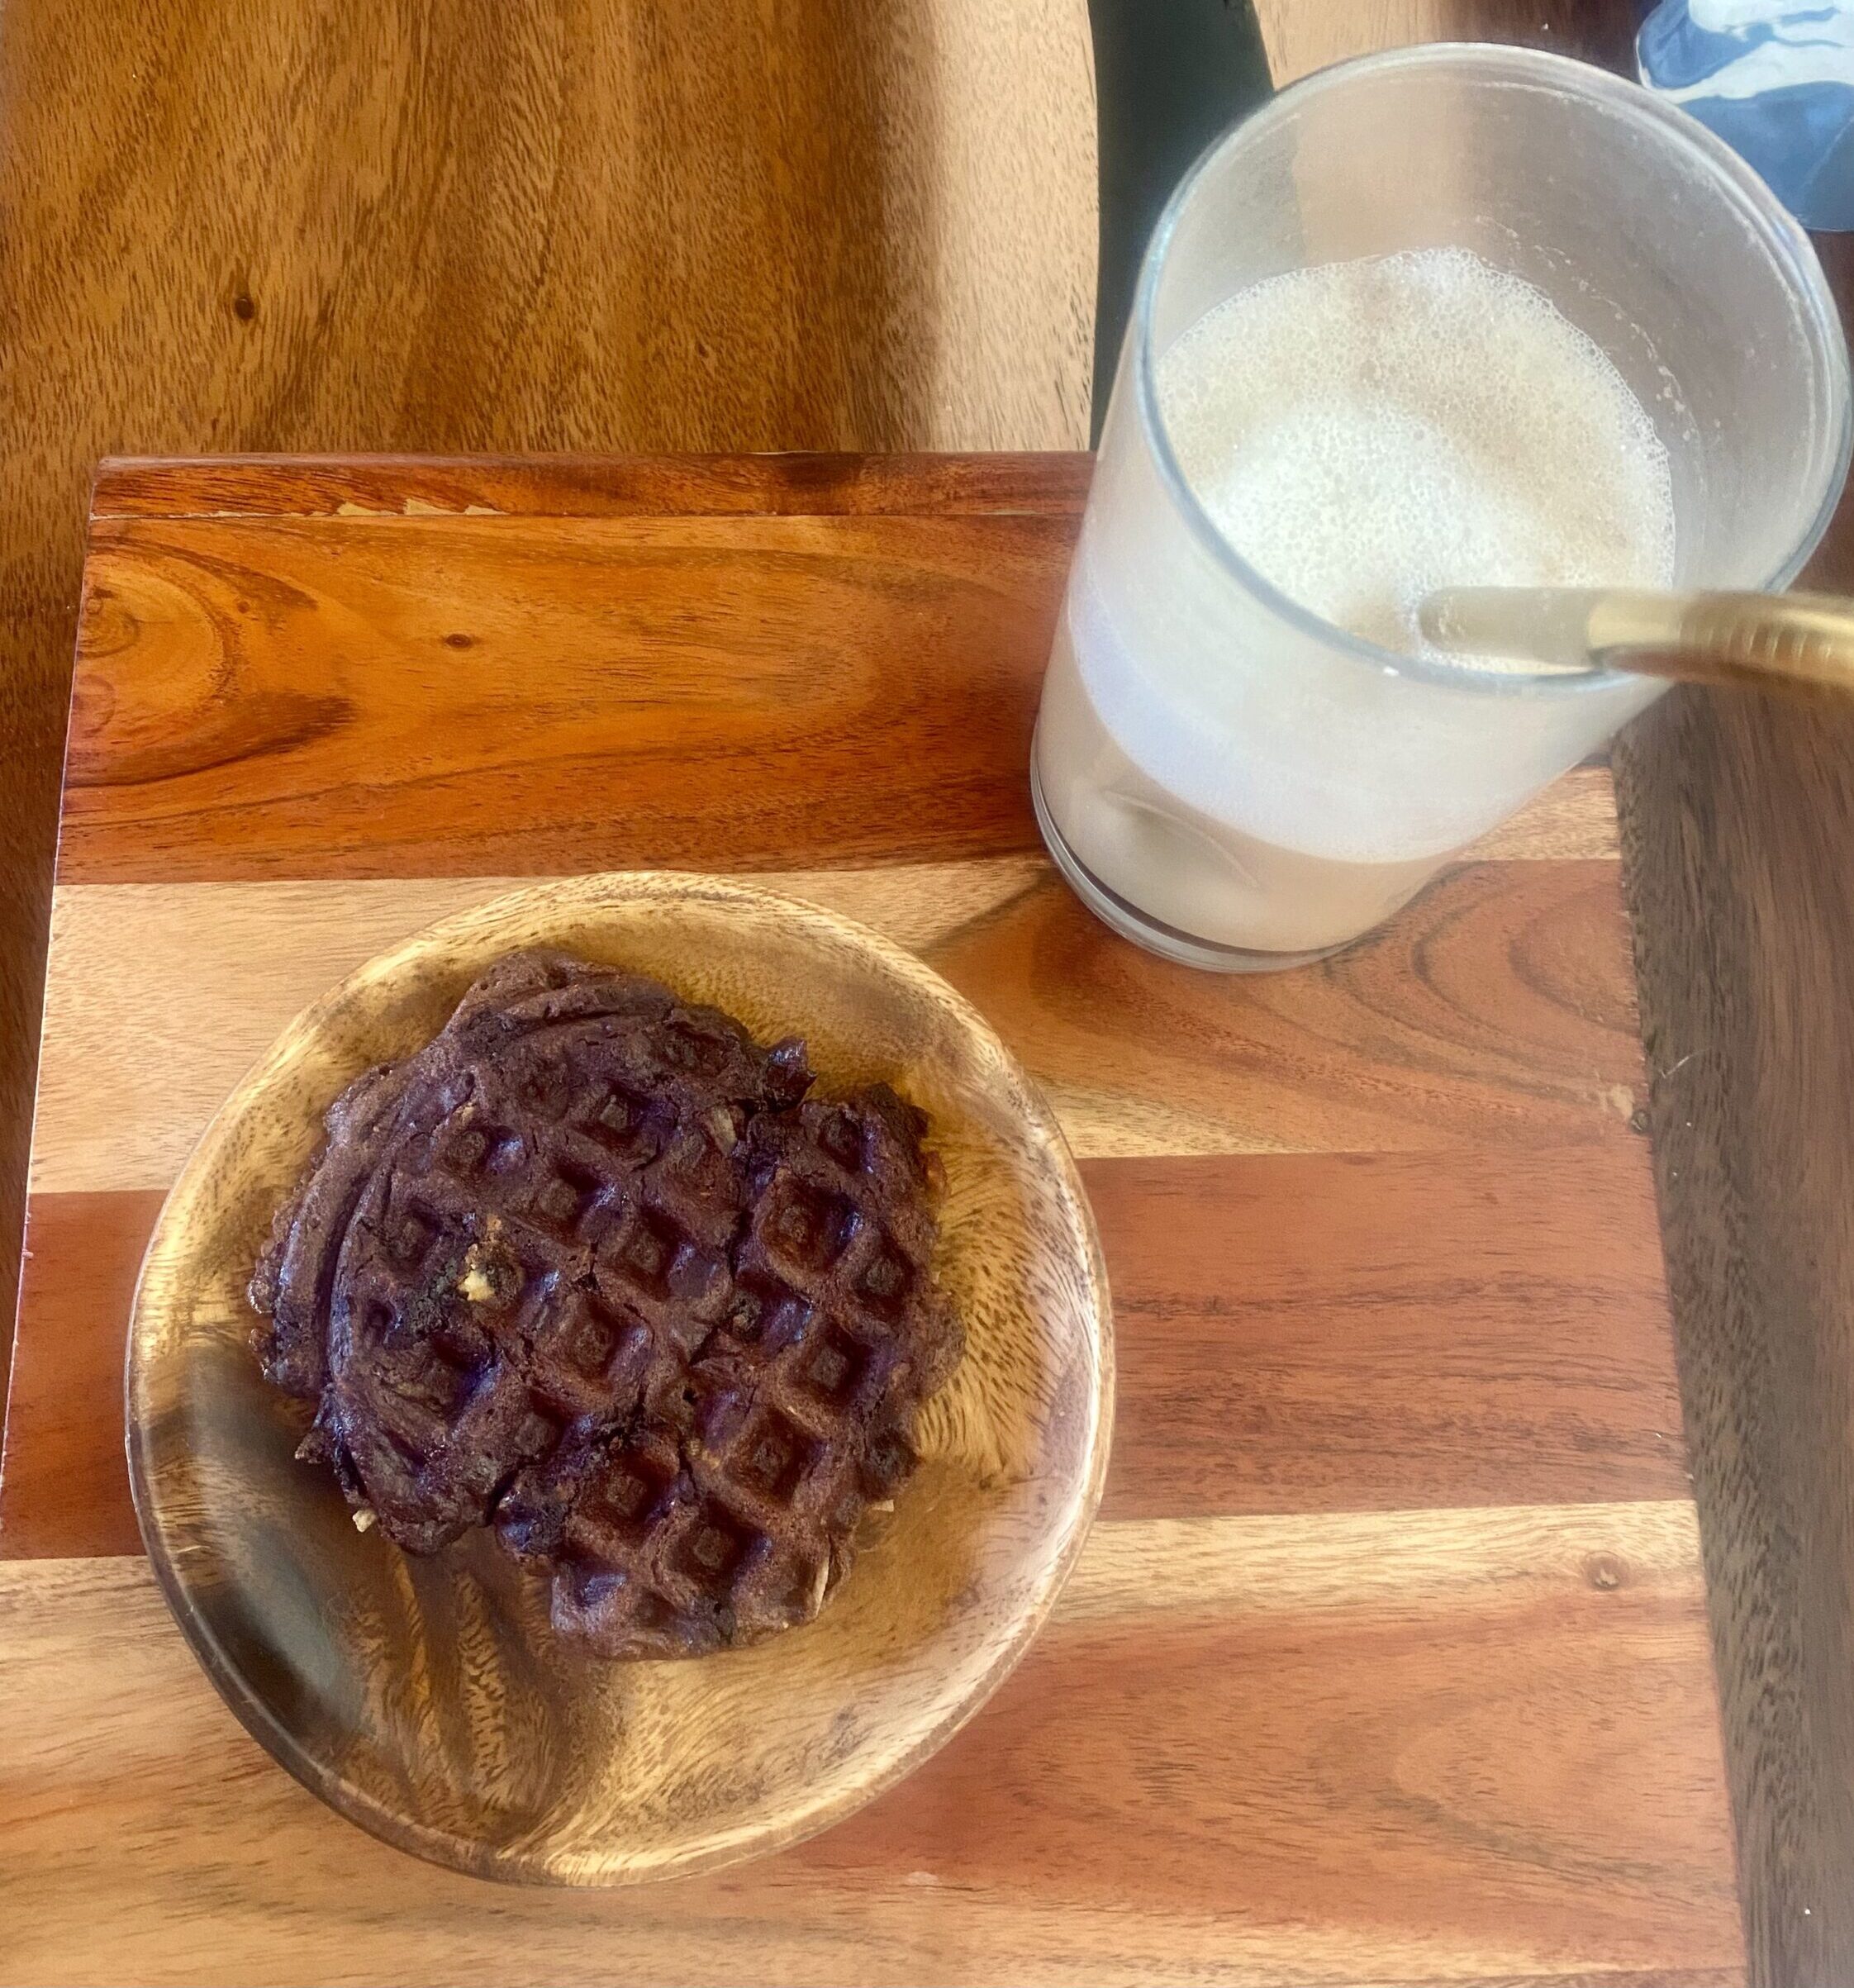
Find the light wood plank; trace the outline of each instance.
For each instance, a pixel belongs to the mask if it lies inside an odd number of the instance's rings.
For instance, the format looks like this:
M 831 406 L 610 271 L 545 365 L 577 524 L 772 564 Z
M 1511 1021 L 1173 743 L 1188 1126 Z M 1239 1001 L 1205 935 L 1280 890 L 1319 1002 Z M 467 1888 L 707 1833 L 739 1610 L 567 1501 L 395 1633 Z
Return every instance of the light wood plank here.
M 1697 1522 L 1690 1501 L 1684 1500 L 1363 1512 L 1333 1512 L 1099 1522 L 1057 1610 L 1059 1622 L 1101 1621 L 1153 1615 L 1298 1615 L 1319 1612 L 1367 1612 L 1384 1601 L 1432 1605 L 1452 1595 L 1471 1605 L 1476 1592 L 1537 1587 L 1567 1596 L 1581 1584 L 1604 1591 L 1623 1583 L 1686 1593 L 1700 1566 Z
M 1519 42 L 1604 62 L 1612 68 L 1623 68 L 1633 17 L 1625 0 L 1593 5 L 1590 0 L 1254 0 L 1272 75 L 1278 87 L 1329 64 L 1385 49 L 1446 40 Z
M 1740 1963 L 1690 1509 L 1676 1504 L 1101 1526 L 1057 1622 L 979 1720 L 907 1784 L 848 1825 L 775 1860 L 721 1877 L 623 1895 L 502 1891 L 423 1867 L 361 1838 L 266 1762 L 197 1675 L 142 1565 L 118 1560 L 1 1566 L 0 1914 L 15 1978 L 61 1981 L 105 1972 L 127 1952 L 142 1980 L 620 1980 L 1401 1981 L 1734 1979 Z
M 974 863 L 768 873 L 755 880 L 858 917 L 942 966 L 991 1017 L 1050 1093 L 1072 1143 L 1082 1154 L 1432 1147 L 1513 1134 L 1561 1139 L 1619 1125 L 1633 1109 L 1640 1059 L 1632 1036 L 1628 958 L 1610 864 L 1557 863 L 1462 873 L 1433 890 L 1376 939 L 1314 974 L 1237 981 L 1186 974 L 1109 939 L 1038 858 Z M 228 885 L 61 887 L 56 895 L 31 1182 L 34 1194 L 166 1187 L 230 1088 L 294 1015 L 341 976 L 420 927 L 524 880 L 476 877 Z M 1024 949 L 1042 949 L 1049 971 L 1028 974 Z M 1424 948 L 1434 955 L 1410 982 L 1399 980 Z M 1479 874 L 1509 881 L 1492 892 L 1460 880 Z
M 1462 854 L 1464 860 L 1619 859 L 1613 778 L 1608 765 L 1584 765 L 1568 771 L 1505 822 L 1497 825 Z
M 166 1187 L 224 1096 L 296 1014 L 345 974 L 426 925 L 533 880 L 493 877 L 202 885 L 60 886 L 55 895 L 31 1191 Z M 1029 856 L 982 863 L 763 874 L 752 881 L 846 912 L 917 951 L 1005 904 L 1047 877 L 1047 865 Z
M 1475 11 L 1475 0 L 1256 0 L 1256 8 L 1273 78 L 1279 88 L 1331 63 L 1386 48 L 1460 37 L 1462 14 Z

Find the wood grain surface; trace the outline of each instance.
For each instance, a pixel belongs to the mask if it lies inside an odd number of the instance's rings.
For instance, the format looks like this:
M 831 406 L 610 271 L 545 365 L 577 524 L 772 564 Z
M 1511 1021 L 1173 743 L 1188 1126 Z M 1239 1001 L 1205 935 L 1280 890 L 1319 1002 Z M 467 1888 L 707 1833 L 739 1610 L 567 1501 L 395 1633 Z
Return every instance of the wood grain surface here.
M 1638 1103 L 1641 1076 L 1614 863 L 1557 860 L 1464 864 L 1445 877 L 1401 922 L 1351 954 L 1314 988 L 1264 976 L 1232 982 L 1204 977 L 1114 943 L 1039 860 L 885 872 L 776 873 L 778 882 L 831 908 L 858 911 L 912 944 L 993 1018 L 1054 1102 L 1072 1141 L 1083 1154 L 1269 1150 L 1429 1150 L 1604 1138 L 1623 1131 Z M 509 880 L 377 885 L 364 899 L 339 885 L 59 887 L 33 1180 L 35 1192 L 150 1186 L 169 1182 L 229 1088 L 328 977 Z M 952 886 L 942 918 L 903 900 Z M 877 876 L 894 895 L 885 906 L 868 886 Z M 298 952 L 309 933 L 330 935 L 327 946 Z
M 518 520 L 506 517 L 132 520 L 102 528 L 85 584 L 83 675 L 69 745 L 62 877 L 172 881 L 246 875 L 525 873 L 632 866 L 934 859 L 1036 841 L 1021 774 L 1074 521 L 1058 516 Z M 327 649 L 330 667 L 310 694 L 297 660 L 306 644 Z M 937 663 L 932 680 L 886 667 L 931 644 Z M 622 842 L 607 833 L 609 781 L 626 789 Z
M 1276 83 L 1283 84 L 1327 64 L 1385 48 L 1443 40 L 1489 40 L 1540 47 L 1623 69 L 1630 60 L 1634 23 L 1631 0 L 1256 0 L 1255 7 Z
M 1846 1105 L 1854 1092 L 1854 1039 L 1847 1023 L 1854 910 L 1854 719 L 1733 693 L 1682 693 L 1624 743 L 1620 763 L 1629 799 L 1631 896 L 1647 931 L 1639 949 L 1643 1019 L 1652 1077 L 1651 1111 L 1671 1278 L 1680 1320 L 1680 1374 L 1695 1451 L 1746 1886 L 1747 1931 L 1763 1981 L 1833 1985 L 1854 1972 L 1854 1149 Z M 1854 533 L 1844 521 L 1810 580 L 1854 590 Z
M 701 1978 L 1732 1982 L 1743 1974 L 1695 1517 L 1681 1443 L 1608 772 L 1590 767 L 1456 864 L 1385 932 L 1345 957 L 1292 976 L 1200 977 L 1129 949 L 1088 919 L 1031 846 L 1011 795 L 1079 485 L 1069 460 L 1007 465 L 562 465 L 557 515 L 542 464 L 126 467 L 106 478 L 74 710 L 69 813 L 54 925 L 26 1286 L 0 1498 L 0 1651 L 29 1694 L 64 1679 L 58 1736 L 0 1714 L 0 1908 L 24 1977 L 175 1977 Z M 587 845 L 609 862 L 647 860 L 681 785 L 714 797 L 680 815 L 679 861 L 727 866 L 874 925 L 969 994 L 1038 1080 L 1085 1165 L 1119 1311 L 1120 1429 L 1098 1526 L 1053 1625 L 972 1733 L 852 1823 L 741 1872 L 617 1903 L 464 1891 L 335 1823 L 242 1738 L 157 1612 L 124 1496 L 115 1381 L 130 1286 L 160 1198 L 216 1105 L 301 1006 L 364 958 Z M 547 815 L 569 770 L 587 825 L 509 837 L 455 755 L 473 723 L 516 812 Z M 792 784 L 788 806 L 742 815 L 726 803 L 741 735 Z M 549 734 L 523 701 L 536 654 L 574 683 L 578 723 Z M 518 612 L 526 629 L 421 664 L 406 629 L 480 634 Z M 834 787 L 855 738 L 864 771 L 848 797 L 806 807 L 804 778 Z M 809 676 L 784 663 L 770 620 L 820 658 Z M 611 572 L 655 576 L 620 601 Z M 936 785 L 926 750 L 966 770 Z

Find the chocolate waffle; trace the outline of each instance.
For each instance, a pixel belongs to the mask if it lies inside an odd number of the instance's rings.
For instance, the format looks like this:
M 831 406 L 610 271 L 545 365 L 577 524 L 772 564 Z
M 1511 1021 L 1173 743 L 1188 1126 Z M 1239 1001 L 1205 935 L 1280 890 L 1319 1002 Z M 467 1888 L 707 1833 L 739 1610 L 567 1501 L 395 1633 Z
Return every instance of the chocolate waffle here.
M 722 1324 L 703 1341 L 680 1392 L 652 1401 L 627 1437 L 565 1446 L 517 1474 L 499 1510 L 499 1530 L 515 1551 L 554 1569 L 554 1621 L 614 1653 L 678 1653 L 743 1640 L 809 1618 L 849 1566 L 864 1509 L 887 1500 L 915 1465 L 910 1435 L 917 1408 L 949 1375 L 962 1350 L 958 1329 L 931 1282 L 933 1181 L 920 1143 L 925 1118 L 882 1086 L 839 1101 L 758 1115 L 745 1137 L 745 1220 L 733 1258 L 736 1292 Z
M 360 1078 L 329 1111 L 326 1145 L 278 1216 L 252 1283 L 255 1349 L 269 1380 L 317 1406 L 302 1454 L 326 1460 L 361 1515 L 408 1552 L 434 1552 L 472 1526 L 492 1523 L 510 1549 L 551 1577 L 555 1624 L 614 1655 L 692 1653 L 806 1619 L 849 1564 L 861 1514 L 907 1475 L 915 1411 L 958 1358 L 959 1333 L 932 1282 L 933 1189 L 922 1115 L 882 1086 L 833 1102 L 801 1102 L 811 1081 L 799 1042 L 765 1049 L 720 1011 L 684 1005 L 654 982 L 535 952 L 503 959 L 468 990 L 440 1034 L 412 1057 Z

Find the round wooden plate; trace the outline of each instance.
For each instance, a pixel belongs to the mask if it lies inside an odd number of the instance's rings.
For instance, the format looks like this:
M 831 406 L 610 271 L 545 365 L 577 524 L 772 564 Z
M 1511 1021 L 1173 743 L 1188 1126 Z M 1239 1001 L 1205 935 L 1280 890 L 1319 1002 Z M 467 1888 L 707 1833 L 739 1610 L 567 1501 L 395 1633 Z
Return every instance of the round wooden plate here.
M 849 920 L 733 883 L 677 874 L 584 877 L 519 891 L 441 923 L 353 974 L 297 1020 L 219 1112 L 169 1196 L 142 1267 L 127 1355 L 128 1457 L 142 1535 L 177 1617 L 211 1677 L 246 1726 L 297 1777 L 345 1814 L 402 1848 L 488 1876 L 581 1883 L 613 1883 L 711 1868 L 791 1843 L 846 1816 L 949 1738 L 1001 1681 L 1053 1607 L 1098 1502 L 1107 1456 L 1112 1391 L 1111 1323 L 1097 1239 L 1072 1161 L 1046 1106 L 981 1015 L 915 958 Z M 554 1636 L 542 1586 L 482 1534 L 421 1562 L 356 1529 L 327 1472 L 293 1461 L 304 1415 L 263 1383 L 250 1350 L 245 1285 L 275 1208 L 318 1144 L 325 1107 L 357 1073 L 428 1040 L 478 973 L 511 948 L 549 944 L 644 973 L 737 1015 L 763 1039 L 801 1033 L 825 1087 L 884 1078 L 930 1112 L 948 1179 L 939 1271 L 968 1334 L 965 1360 L 923 1418 L 921 1467 L 818 1619 L 752 1648 L 679 1662 L 603 1662 Z

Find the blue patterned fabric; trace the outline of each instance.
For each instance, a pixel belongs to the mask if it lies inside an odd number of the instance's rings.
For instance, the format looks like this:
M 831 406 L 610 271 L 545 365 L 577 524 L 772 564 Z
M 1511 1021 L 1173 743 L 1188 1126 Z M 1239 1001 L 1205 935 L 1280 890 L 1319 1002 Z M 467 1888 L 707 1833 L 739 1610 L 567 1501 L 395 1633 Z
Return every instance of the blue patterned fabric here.
M 1660 0 L 1641 26 L 1637 50 L 1642 82 L 1704 122 L 1747 159 L 1798 218 L 1812 229 L 1854 230 L 1854 0 L 1823 0 L 1804 6 L 1794 0 Z

